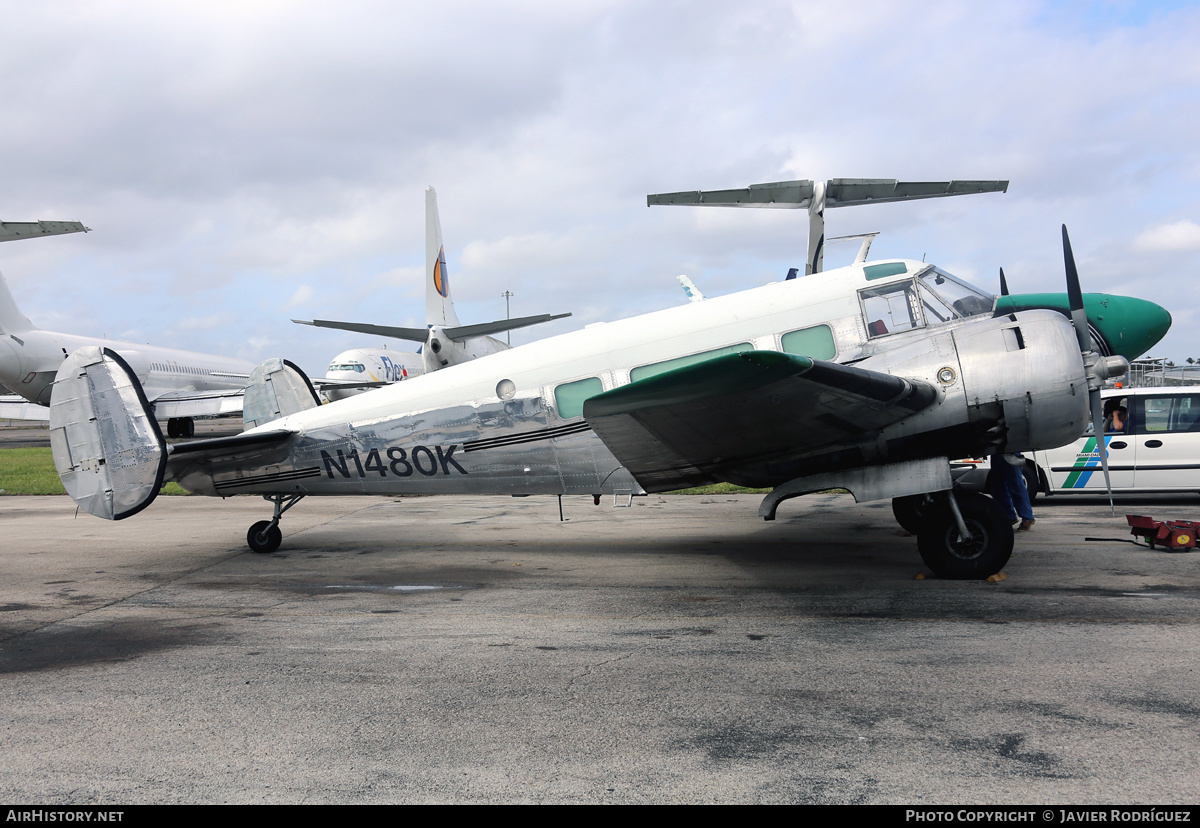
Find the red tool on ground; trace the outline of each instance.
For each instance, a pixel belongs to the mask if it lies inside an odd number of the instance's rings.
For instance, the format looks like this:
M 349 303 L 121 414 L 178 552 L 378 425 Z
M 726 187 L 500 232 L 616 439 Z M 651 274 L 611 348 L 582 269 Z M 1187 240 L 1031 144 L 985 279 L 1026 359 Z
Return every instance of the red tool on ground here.
M 1175 521 L 1158 521 L 1148 516 L 1126 515 L 1127 521 L 1131 527 L 1131 534 L 1135 536 L 1145 538 L 1151 547 L 1161 546 L 1170 551 L 1183 551 L 1196 548 L 1198 544 L 1197 536 L 1200 531 L 1200 522 L 1179 520 Z

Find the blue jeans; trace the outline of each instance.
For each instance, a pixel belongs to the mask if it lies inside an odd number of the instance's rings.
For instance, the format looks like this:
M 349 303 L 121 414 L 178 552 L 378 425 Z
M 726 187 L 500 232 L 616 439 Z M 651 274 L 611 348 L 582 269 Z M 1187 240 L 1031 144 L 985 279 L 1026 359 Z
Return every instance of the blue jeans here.
M 990 477 L 990 493 L 995 501 L 1008 516 L 1010 521 L 1015 521 L 1018 517 L 1025 520 L 1032 520 L 1034 516 L 1029 498 L 1028 491 L 1022 471 L 1023 466 L 1016 466 L 1010 463 L 1000 453 L 992 456 L 992 473 Z

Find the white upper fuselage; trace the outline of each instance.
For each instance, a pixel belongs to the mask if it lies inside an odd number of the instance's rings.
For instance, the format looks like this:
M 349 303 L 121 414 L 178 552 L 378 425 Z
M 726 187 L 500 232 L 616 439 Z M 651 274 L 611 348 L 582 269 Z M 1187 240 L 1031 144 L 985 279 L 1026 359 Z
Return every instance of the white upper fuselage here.
M 980 366 L 996 348 L 1008 319 L 992 320 L 990 307 L 970 317 L 941 320 L 926 317 L 934 309 L 918 304 L 916 293 L 884 310 L 891 333 L 879 333 L 878 308 L 868 296 L 913 284 L 913 276 L 932 270 L 916 260 L 860 264 L 610 323 L 604 323 L 515 348 L 456 367 L 283 418 L 262 428 L 328 435 L 344 429 L 375 428 L 404 417 L 417 424 L 427 422 L 422 413 L 449 409 L 502 410 L 508 400 L 541 407 L 550 423 L 579 419 L 581 404 L 565 405 L 560 390 L 574 382 L 592 382 L 589 396 L 627 384 L 655 371 L 655 364 L 686 358 L 707 359 L 722 349 L 784 351 L 925 381 L 942 390 L 941 414 L 926 412 L 909 419 L 897 429 L 929 430 L 940 416 L 948 425 L 968 420 L 967 408 L 1019 387 L 1044 389 L 1047 402 L 1076 392 L 1068 385 L 1082 375 L 1082 363 L 1068 322 L 1061 315 L 1044 311 L 1025 312 L 1026 337 L 1032 343 L 1034 326 L 1044 331 L 1037 347 L 997 357 L 966 377 L 959 358 Z M 1075 438 L 1083 425 L 1072 408 L 1061 427 L 1064 437 L 1040 422 L 1037 439 L 1064 442 Z M 906 331 L 897 326 L 895 316 L 904 312 L 911 305 L 917 323 Z M 952 366 L 953 381 L 939 381 L 939 372 Z M 811 334 L 826 344 L 813 353 Z M 1050 374 L 1041 385 L 1043 369 Z

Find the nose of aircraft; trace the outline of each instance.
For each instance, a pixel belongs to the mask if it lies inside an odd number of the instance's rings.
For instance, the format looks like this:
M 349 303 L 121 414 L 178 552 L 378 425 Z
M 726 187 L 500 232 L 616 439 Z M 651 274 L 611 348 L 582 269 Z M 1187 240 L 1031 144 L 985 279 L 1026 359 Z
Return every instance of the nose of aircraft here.
M 1089 293 L 1083 294 L 1084 308 L 1089 324 L 1104 340 L 1110 353 L 1132 360 L 1144 354 L 1160 340 L 1171 327 L 1171 315 L 1165 308 L 1147 300 L 1125 296 Z M 1053 309 L 1070 316 L 1068 296 L 1064 293 L 1047 293 L 1043 294 L 1017 294 L 998 297 L 996 315 L 1034 309 Z
M 1143 355 L 1162 339 L 1169 329 L 1172 321 L 1170 313 L 1164 308 L 1147 300 L 1131 297 L 1100 294 L 1085 295 L 1084 303 L 1089 322 L 1105 339 L 1112 353 L 1121 355 L 1131 360 Z

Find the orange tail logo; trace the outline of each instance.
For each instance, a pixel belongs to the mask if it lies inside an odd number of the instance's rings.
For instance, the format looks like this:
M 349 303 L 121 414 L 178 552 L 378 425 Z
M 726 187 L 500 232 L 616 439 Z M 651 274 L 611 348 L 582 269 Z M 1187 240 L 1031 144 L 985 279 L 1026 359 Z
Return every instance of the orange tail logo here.
M 447 274 L 444 252 L 444 247 L 439 249 L 439 255 L 434 267 L 433 278 L 434 286 L 441 296 L 445 298 L 448 297 L 448 272 Z

